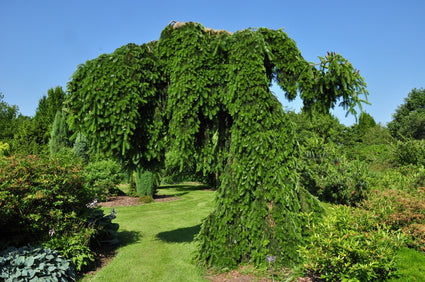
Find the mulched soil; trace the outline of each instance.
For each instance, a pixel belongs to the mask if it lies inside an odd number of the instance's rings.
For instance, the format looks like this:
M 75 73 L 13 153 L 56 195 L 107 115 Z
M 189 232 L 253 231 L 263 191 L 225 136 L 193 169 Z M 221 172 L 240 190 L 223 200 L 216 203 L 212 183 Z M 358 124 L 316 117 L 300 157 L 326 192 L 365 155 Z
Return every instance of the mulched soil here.
M 109 197 L 106 202 L 100 202 L 99 205 L 103 207 L 114 207 L 131 206 L 136 206 L 145 204 L 141 202 L 140 202 L 138 197 L 122 196 L 112 196 L 114 197 Z M 155 202 L 166 202 L 171 201 L 178 200 L 181 198 L 172 196 L 164 195 L 157 195 L 153 198 Z

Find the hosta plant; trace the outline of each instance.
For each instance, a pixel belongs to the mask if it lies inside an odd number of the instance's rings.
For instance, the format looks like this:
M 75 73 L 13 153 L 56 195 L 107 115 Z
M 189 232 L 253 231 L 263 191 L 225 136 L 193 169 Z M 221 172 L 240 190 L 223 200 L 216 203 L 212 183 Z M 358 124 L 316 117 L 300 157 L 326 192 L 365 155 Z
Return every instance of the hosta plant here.
M 7 249 L 0 254 L 0 280 L 5 281 L 66 281 L 75 280 L 75 274 L 70 262 L 58 254 L 58 252 L 48 249 L 38 248 L 34 248 L 30 246 L 25 246 L 18 249 L 12 247 Z

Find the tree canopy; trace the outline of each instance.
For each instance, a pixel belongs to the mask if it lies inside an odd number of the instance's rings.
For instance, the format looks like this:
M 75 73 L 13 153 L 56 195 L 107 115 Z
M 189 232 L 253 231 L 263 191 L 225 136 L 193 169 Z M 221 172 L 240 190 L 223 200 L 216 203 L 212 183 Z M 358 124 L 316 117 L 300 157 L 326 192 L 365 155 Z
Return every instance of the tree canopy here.
M 15 105 L 10 105 L 4 101 L 4 96 L 0 91 L 0 140 L 8 140 L 13 139 L 14 133 L 17 125 L 18 115 L 18 107 Z
M 393 120 L 388 123 L 388 127 L 393 137 L 402 138 L 425 139 L 425 89 L 422 88 L 418 89 L 414 88 L 403 101 L 405 102 L 398 107 L 393 115 Z
M 197 170 L 206 174 L 219 175 L 219 183 L 215 210 L 205 219 L 197 239 L 199 243 L 198 260 L 204 264 L 231 267 L 243 261 L 252 261 L 257 264 L 264 263 L 267 254 L 275 255 L 278 261 L 287 265 L 297 260 L 296 245 L 302 242 L 303 226 L 307 219 L 306 213 L 321 214 L 321 208 L 317 200 L 299 186 L 295 169 L 293 128 L 280 103 L 270 90 L 270 85 L 275 81 L 283 90 L 287 98 L 292 100 L 299 94 L 303 100 L 305 111 L 328 113 L 330 108 L 340 105 L 352 114 L 364 101 L 360 96 L 367 97 L 366 84 L 356 69 L 342 55 L 331 52 L 320 58 L 320 63 L 314 64 L 304 60 L 294 41 L 283 31 L 264 28 L 242 30 L 234 33 L 206 28 L 198 23 L 178 23 L 171 23 L 163 30 L 159 39 L 142 45 L 129 44 L 119 48 L 111 54 L 104 54 L 79 66 L 68 85 L 69 94 L 66 104 L 72 127 L 82 131 L 92 145 L 123 161 L 129 167 L 151 169 L 162 166 L 167 152 L 179 152 L 181 168 L 187 160 L 196 159 Z

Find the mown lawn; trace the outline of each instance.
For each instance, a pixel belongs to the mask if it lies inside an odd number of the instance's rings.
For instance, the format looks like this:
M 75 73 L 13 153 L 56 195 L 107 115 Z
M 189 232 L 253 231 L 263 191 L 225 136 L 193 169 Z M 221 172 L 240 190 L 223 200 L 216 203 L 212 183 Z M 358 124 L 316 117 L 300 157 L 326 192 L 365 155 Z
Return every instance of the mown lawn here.
M 112 261 L 93 276 L 83 278 L 83 281 L 204 281 L 204 271 L 193 264 L 191 260 L 194 256 L 195 246 L 192 238 L 199 232 L 201 220 L 211 212 L 213 207 L 214 192 L 206 189 L 202 186 L 190 185 L 165 186 L 158 190 L 158 194 L 163 195 L 178 196 L 178 200 L 166 202 L 157 202 L 138 206 L 116 207 L 117 218 L 113 221 L 120 224 L 119 237 L 121 244 L 117 251 L 117 255 Z M 106 213 L 110 210 L 105 207 Z
M 193 239 L 200 229 L 200 222 L 213 210 L 214 192 L 198 185 L 177 185 L 173 186 L 165 186 L 159 189 L 159 195 L 165 195 L 179 199 L 166 202 L 157 202 L 138 206 L 116 207 L 117 218 L 113 221 L 120 224 L 119 235 L 121 245 L 117 250 L 117 256 L 105 267 L 92 276 L 85 276 L 81 281 L 206 281 L 204 270 L 195 266 L 191 260 L 194 256 L 195 246 Z M 425 281 L 425 254 L 405 248 L 399 252 L 397 259 L 399 268 L 398 277 L 389 281 Z M 110 208 L 104 208 L 108 214 Z

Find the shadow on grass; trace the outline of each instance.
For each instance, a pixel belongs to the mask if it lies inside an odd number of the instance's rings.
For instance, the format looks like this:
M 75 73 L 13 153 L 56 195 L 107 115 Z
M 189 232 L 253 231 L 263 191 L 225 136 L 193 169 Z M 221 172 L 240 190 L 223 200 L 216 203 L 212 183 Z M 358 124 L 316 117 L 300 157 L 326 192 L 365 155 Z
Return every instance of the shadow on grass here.
M 133 244 L 139 242 L 141 238 L 140 232 L 123 230 L 122 231 L 118 231 L 118 239 L 120 243 L 118 244 L 121 246 L 125 246 Z
M 154 197 L 154 199 L 168 198 L 173 197 L 179 197 L 187 194 L 190 192 L 180 192 L 180 193 L 164 194 L 156 194 Z
M 172 243 L 189 243 L 193 241 L 195 236 L 200 232 L 201 224 L 198 224 L 198 225 L 190 227 L 186 227 L 177 229 L 170 231 L 161 232 L 156 235 L 156 239 L 157 238 L 162 241 Z
M 185 183 L 181 184 L 172 184 L 162 185 L 157 189 L 166 189 L 173 188 L 177 190 L 178 191 L 187 191 L 207 190 L 211 190 L 210 186 L 203 184 L 190 184 Z

